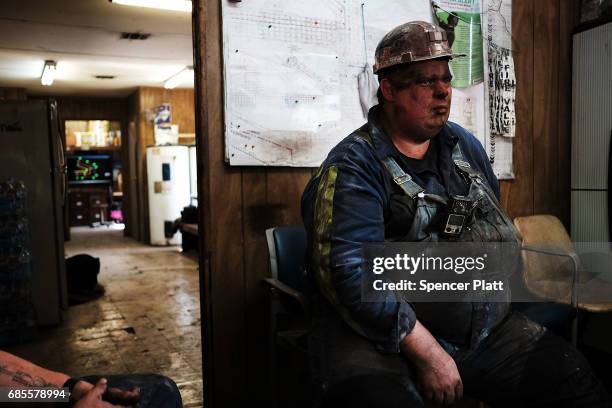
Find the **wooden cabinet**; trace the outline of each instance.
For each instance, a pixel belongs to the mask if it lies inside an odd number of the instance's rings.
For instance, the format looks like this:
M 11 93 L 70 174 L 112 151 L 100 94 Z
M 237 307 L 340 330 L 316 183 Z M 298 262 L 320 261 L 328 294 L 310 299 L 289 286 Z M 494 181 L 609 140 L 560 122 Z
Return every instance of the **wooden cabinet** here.
M 98 222 L 103 222 L 108 220 L 108 211 L 110 200 L 110 191 L 108 187 L 96 188 L 86 188 L 70 189 L 68 198 L 70 226 L 78 226 L 89 225 Z
M 89 205 L 87 193 L 77 192 L 70 191 L 70 208 L 78 211 L 79 210 L 87 209 Z
M 89 199 L 88 194 L 83 192 L 77 191 L 70 191 L 69 196 L 69 206 L 70 226 L 74 226 L 89 225 Z
M 108 206 L 108 192 L 104 191 L 106 192 L 101 193 L 97 193 L 95 192 L 89 193 L 89 206 L 93 208 L 96 208 Z
M 70 213 L 70 226 L 77 226 L 88 225 L 89 223 L 89 215 L 87 211 L 79 211 L 71 210 Z

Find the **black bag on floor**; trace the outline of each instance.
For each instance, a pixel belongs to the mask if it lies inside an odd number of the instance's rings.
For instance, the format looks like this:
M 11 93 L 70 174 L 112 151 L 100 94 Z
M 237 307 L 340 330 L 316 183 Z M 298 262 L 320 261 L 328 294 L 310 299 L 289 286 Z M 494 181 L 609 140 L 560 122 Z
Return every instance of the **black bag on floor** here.
M 100 259 L 87 254 L 79 254 L 66 259 L 66 272 L 67 278 L 68 300 L 70 305 L 78 304 L 90 301 L 98 298 L 103 295 L 105 291 L 103 286 L 98 283 L 97 279 L 100 269 Z

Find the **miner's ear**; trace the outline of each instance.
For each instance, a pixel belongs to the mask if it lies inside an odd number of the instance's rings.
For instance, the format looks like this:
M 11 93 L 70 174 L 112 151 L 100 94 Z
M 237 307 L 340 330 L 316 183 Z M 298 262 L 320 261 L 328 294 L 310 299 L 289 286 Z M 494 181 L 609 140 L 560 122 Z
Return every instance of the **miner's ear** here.
M 395 89 L 391 83 L 387 78 L 383 78 L 382 80 L 381 78 L 379 85 L 381 93 L 385 101 L 393 102 L 395 99 Z

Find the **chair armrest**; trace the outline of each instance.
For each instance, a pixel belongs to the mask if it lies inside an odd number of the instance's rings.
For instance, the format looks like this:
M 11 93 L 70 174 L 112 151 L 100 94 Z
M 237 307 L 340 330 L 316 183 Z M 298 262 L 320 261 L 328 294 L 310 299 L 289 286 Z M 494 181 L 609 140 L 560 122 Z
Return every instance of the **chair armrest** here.
M 266 283 L 273 289 L 277 290 L 283 294 L 293 299 L 299 303 L 305 313 L 309 312 L 310 307 L 308 299 L 300 292 L 294 289 L 275 278 L 268 278 L 263 280 Z
M 573 275 L 571 293 L 571 304 L 575 309 L 577 306 L 577 298 L 576 287 L 578 280 L 578 276 L 580 265 L 580 259 L 576 253 L 572 251 L 557 250 L 550 248 L 544 248 L 540 246 L 525 245 L 523 244 L 520 249 L 530 252 L 545 254 L 569 258 L 572 260 L 573 266 Z

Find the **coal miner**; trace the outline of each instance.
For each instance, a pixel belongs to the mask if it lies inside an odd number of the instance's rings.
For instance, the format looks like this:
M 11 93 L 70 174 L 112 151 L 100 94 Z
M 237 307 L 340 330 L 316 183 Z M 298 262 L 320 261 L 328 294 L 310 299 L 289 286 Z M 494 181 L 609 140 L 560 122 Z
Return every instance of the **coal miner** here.
M 334 147 L 306 188 L 302 198 L 302 214 L 309 240 L 308 273 L 315 289 L 313 296 L 313 328 L 308 342 L 314 380 L 322 406 L 372 407 L 422 407 L 427 400 L 443 403 L 457 402 L 465 393 L 492 406 L 577 407 L 601 407 L 609 405 L 608 396 L 583 356 L 569 343 L 512 309 L 510 302 L 480 303 L 412 303 L 408 301 L 361 302 L 361 279 L 364 272 L 361 245 L 388 241 L 409 242 L 517 242 L 520 238 L 511 220 L 500 205 L 498 184 L 483 147 L 469 131 L 448 120 L 451 107 L 451 73 L 448 60 L 458 57 L 449 47 L 445 30 L 429 23 L 414 21 L 396 27 L 383 38 L 376 49 L 374 72 L 379 77 L 378 104 L 369 111 L 367 123 L 349 135 Z M 473 214 L 457 226 L 447 215 L 462 199 L 474 204 Z

